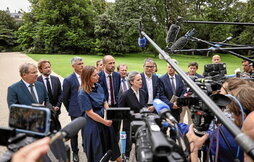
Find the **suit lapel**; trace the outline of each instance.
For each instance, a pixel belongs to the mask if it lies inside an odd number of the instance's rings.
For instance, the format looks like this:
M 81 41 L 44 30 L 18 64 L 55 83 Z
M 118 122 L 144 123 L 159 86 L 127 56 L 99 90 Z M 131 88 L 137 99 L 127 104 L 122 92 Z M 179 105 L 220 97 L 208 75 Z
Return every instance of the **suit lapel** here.
M 165 76 L 166 84 L 170 85 L 168 86 L 172 94 L 173 94 L 171 83 L 169 77 L 167 73 Z
M 32 100 L 30 101 L 34 102 L 34 100 L 30 92 L 23 81 L 21 80 L 20 82 L 20 86 L 22 90 L 25 94 L 27 97 L 28 95 L 29 100 Z
M 73 73 L 72 76 L 73 79 L 75 84 L 79 87 L 80 85 L 77 77 L 75 73 Z
M 146 81 L 145 74 L 143 73 L 141 73 L 142 79 L 142 83 L 143 85 L 142 86 L 145 91 L 148 92 Z

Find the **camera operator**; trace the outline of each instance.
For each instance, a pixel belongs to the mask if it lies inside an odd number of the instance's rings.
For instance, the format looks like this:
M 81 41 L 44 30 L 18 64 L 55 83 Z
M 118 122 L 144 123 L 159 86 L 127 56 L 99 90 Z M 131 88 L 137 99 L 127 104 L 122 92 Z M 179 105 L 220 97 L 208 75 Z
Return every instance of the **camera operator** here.
M 130 72 L 128 76 L 128 80 L 131 86 L 128 90 L 123 93 L 119 100 L 119 107 L 130 107 L 133 112 L 138 113 L 142 107 L 147 107 L 148 95 L 142 88 L 141 90 L 142 84 L 142 79 L 141 75 L 137 72 Z M 123 130 L 126 131 L 127 138 L 126 143 L 126 157 L 128 158 L 130 155 L 132 143 L 131 140 L 130 124 L 131 120 L 126 119 L 124 120 L 123 121 Z
M 50 139 L 49 137 L 45 137 L 45 138 L 38 140 L 33 143 L 26 146 L 22 148 L 14 154 L 11 161 L 14 162 L 36 162 L 40 160 L 47 152 L 50 148 L 49 143 L 50 143 Z
M 243 72 L 241 74 L 241 78 L 252 78 L 254 74 L 253 69 L 253 63 L 249 62 L 251 61 L 246 60 L 242 60 L 242 66 Z
M 223 161 L 233 161 L 236 159 L 240 159 L 238 160 L 243 161 L 243 153 L 240 148 L 236 143 L 233 137 L 223 125 L 219 124 L 216 129 L 211 129 L 207 132 L 209 133 L 210 144 L 208 152 L 212 151 L 211 152 L 211 156 L 212 154 L 216 160 Z M 227 105 L 228 113 L 229 113 L 231 118 L 238 127 L 241 127 L 244 119 L 250 112 L 254 110 L 253 105 L 253 98 L 252 94 L 254 93 L 254 88 L 249 85 L 252 84 L 247 81 L 243 85 L 240 80 L 237 81 L 241 83 L 237 88 L 230 91 L 230 96 L 227 96 L 231 99 L 231 103 Z M 187 134 L 190 143 L 194 142 L 189 146 L 193 147 L 189 150 L 197 150 L 200 145 L 200 141 L 199 137 L 193 135 L 193 130 L 190 128 L 188 133 Z M 230 80 L 226 83 L 231 86 Z M 195 152 L 191 152 L 193 157 L 196 153 Z M 220 155 L 218 155 L 218 150 L 220 153 Z M 224 87 L 220 88 L 224 90 Z M 197 143 L 194 141 L 197 140 Z

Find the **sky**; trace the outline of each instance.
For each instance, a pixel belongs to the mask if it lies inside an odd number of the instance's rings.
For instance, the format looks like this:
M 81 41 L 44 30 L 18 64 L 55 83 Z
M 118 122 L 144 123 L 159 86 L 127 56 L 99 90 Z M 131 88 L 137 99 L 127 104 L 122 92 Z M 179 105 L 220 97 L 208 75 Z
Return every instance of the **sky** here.
M 30 2 L 29 4 L 28 0 L 0 0 L 0 10 L 6 10 L 8 6 L 11 13 L 12 12 L 16 12 L 14 11 L 18 12 L 21 9 L 25 11 L 26 12 L 30 11 L 29 6 L 30 6 Z M 105 0 L 109 2 L 113 2 L 116 0 Z

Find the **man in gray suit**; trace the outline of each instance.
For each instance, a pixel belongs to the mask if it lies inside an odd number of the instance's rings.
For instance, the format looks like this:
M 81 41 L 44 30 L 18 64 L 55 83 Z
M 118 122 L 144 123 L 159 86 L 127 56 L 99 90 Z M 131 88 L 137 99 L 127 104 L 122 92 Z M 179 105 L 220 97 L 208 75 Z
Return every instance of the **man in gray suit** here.
M 9 107 L 13 104 L 18 104 L 31 105 L 34 103 L 42 104 L 46 106 L 47 107 L 52 108 L 52 106 L 49 102 L 49 100 L 47 92 L 45 88 L 42 83 L 37 81 L 38 73 L 37 67 L 34 64 L 30 63 L 25 63 L 21 65 L 19 70 L 21 78 L 23 78 L 9 87 L 8 86 L 7 98 L 7 102 Z

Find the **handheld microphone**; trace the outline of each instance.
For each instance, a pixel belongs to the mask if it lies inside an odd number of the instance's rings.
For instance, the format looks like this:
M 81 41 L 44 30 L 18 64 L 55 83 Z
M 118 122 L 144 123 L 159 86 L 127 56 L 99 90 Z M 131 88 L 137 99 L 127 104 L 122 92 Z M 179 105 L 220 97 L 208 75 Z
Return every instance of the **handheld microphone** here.
M 66 141 L 71 137 L 77 134 L 79 130 L 83 128 L 84 127 L 86 123 L 86 119 L 83 117 L 79 117 L 77 118 L 72 121 L 62 129 L 58 132 L 52 137 L 50 143 L 52 144 L 56 139 L 63 138 L 61 139 L 65 138 Z
M 171 51 L 178 50 L 183 49 L 181 48 L 185 48 L 184 47 L 195 33 L 197 32 L 195 31 L 197 30 L 193 29 L 192 30 L 187 32 L 185 35 L 186 36 L 183 36 L 176 41 L 171 47 Z
M 167 44 L 175 42 L 176 39 L 180 29 L 180 26 L 175 24 L 172 24 L 169 29 L 167 33 L 166 40 L 166 42 Z
M 120 135 L 121 145 L 121 154 L 125 154 L 126 152 L 126 132 L 124 131 L 122 131 Z
M 176 119 L 172 116 L 170 112 L 171 112 L 171 109 L 170 108 L 166 103 L 159 99 L 154 99 L 153 102 L 153 106 L 154 106 L 156 110 L 159 115 L 163 115 L 164 116 L 172 122 L 175 123 L 177 123 Z
M 107 162 L 111 159 L 113 152 L 112 154 L 112 150 L 108 150 L 104 155 L 99 162 Z

